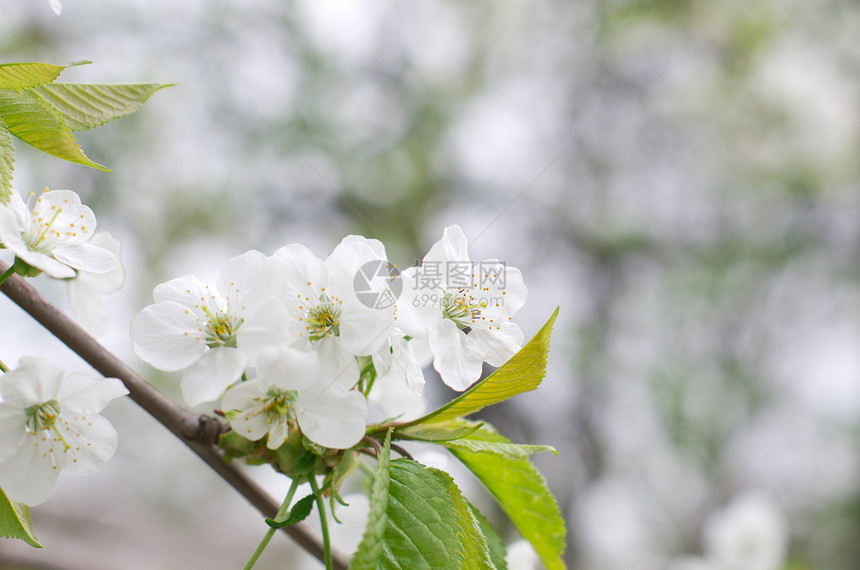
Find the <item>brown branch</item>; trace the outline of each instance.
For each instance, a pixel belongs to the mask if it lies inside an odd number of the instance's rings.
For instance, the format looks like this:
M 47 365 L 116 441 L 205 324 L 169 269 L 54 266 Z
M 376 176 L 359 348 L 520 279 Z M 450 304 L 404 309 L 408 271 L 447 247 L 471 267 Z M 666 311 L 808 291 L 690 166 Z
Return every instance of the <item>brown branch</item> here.
M 222 451 L 214 444 L 220 434 L 227 429 L 217 418 L 200 415 L 178 405 L 155 389 L 129 367 L 101 345 L 89 334 L 50 303 L 23 278 L 14 275 L 0 286 L 2 292 L 105 377 L 119 378 L 129 391 L 129 397 L 184 442 L 205 462 L 265 516 L 270 518 L 276 515 L 279 505 L 239 468 L 235 464 L 226 464 Z M 285 532 L 320 561 L 325 561 L 322 542 L 301 523 L 282 528 Z M 334 569 L 346 570 L 347 564 L 341 553 L 333 553 Z M 0 275 L 9 267 L 0 262 Z

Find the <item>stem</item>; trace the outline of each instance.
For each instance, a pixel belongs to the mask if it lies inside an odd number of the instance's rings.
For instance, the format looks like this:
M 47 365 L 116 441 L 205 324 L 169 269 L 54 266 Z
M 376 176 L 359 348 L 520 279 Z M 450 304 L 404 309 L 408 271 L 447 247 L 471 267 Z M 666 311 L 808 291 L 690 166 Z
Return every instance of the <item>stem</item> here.
M 4 362 L 0 361 L 0 371 L 2 371 L 4 373 L 8 372 L 9 370 L 8 366 L 7 365 L 6 366 Z
M 263 538 L 245 565 L 243 570 L 250 570 L 254 565 L 274 535 L 276 529 L 270 526 Z M 297 477 L 292 480 L 291 486 L 283 502 L 274 519 L 276 522 L 281 522 L 289 506 L 301 480 L 301 477 Z
M 326 570 L 333 570 L 332 561 L 330 540 L 324 501 L 314 475 L 311 475 L 308 480 L 315 496 L 320 517 L 321 527 L 323 538 Z
M 15 273 L 14 265 L 8 268 L 1 276 L 0 274 L 0 285 L 1 285 L 10 277 Z

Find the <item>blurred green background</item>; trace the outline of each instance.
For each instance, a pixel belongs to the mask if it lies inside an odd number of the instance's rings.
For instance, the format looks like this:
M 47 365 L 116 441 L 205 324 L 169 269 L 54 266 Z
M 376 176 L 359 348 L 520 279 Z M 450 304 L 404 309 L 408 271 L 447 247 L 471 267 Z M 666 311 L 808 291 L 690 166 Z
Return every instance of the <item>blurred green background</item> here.
M 46 187 L 75 189 L 123 244 L 129 282 L 108 301 L 114 318 L 106 343 L 174 396 L 177 378 L 159 376 L 136 360 L 130 349 L 127 325 L 158 283 L 186 273 L 213 280 L 227 258 L 252 248 L 268 254 L 286 243 L 301 242 L 323 257 L 349 232 L 381 239 L 399 265 L 412 265 L 451 223 L 464 227 L 473 259 L 499 258 L 523 271 L 531 298 L 517 318 L 529 338 L 560 304 L 547 378 L 538 391 L 486 411 L 485 417 L 515 441 L 553 444 L 562 454 L 536 457 L 569 523 L 570 568 L 659 570 L 706 549 L 701 528 L 715 510 L 750 490 L 767 495 L 784 518 L 791 542 L 782 568 L 853 569 L 860 567 L 860 424 L 860 193 L 858 189 L 860 118 L 860 6 L 846 0 L 474 1 L 383 1 L 65 0 L 61 17 L 51 12 L 47 0 L 0 0 L 0 60 L 66 63 L 87 58 L 95 64 L 66 70 L 62 80 L 80 82 L 176 82 L 135 115 L 78 138 L 89 156 L 115 170 L 109 175 L 63 163 L 17 144 L 16 187 L 23 194 Z M 128 401 L 108 408 L 120 432 L 120 452 L 96 478 L 63 477 L 55 497 L 33 511 L 44 551 L 0 541 L 2 560 L 39 560 L 54 568 L 239 568 L 266 528 L 254 511 Z M 71 368 L 86 368 L 7 302 L 0 304 L 2 359 L 11 364 L 25 354 L 42 353 Z M 314 566 L 281 538 L 261 560 L 271 568 Z M 428 394 L 435 403 L 448 395 L 428 371 Z M 42 279 L 37 285 L 63 305 L 63 288 Z M 287 488 L 276 477 L 254 471 L 277 494 Z M 518 537 L 498 513 L 490 512 L 510 542 Z

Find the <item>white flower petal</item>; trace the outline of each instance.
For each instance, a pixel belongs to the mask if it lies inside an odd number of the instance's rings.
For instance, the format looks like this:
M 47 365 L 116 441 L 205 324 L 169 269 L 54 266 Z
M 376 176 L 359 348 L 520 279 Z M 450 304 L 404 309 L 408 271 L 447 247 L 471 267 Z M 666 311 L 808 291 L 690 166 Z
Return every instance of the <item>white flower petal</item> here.
M 446 269 L 445 264 L 448 262 L 469 262 L 468 245 L 465 235 L 459 226 L 454 225 L 445 228 L 443 232 L 443 237 L 431 247 L 424 259 L 424 263 L 441 263 L 443 275 Z
M 524 336 L 519 326 L 510 321 L 505 321 L 497 328 L 491 330 L 479 328 L 474 329 L 467 335 L 473 338 L 478 349 L 482 351 L 484 361 L 493 366 L 498 367 L 502 365 L 518 352 L 523 344 Z
M 289 302 L 294 298 L 303 298 L 307 296 L 315 300 L 319 298 L 320 293 L 319 288 L 327 286 L 328 278 L 327 271 L 322 261 L 315 256 L 311 251 L 299 244 L 289 244 L 277 250 L 272 257 L 281 267 L 283 272 L 283 298 Z
M 384 247 L 378 240 L 370 240 L 361 236 L 352 235 L 345 238 L 340 243 L 325 260 L 324 264 L 328 272 L 330 285 L 337 288 L 339 292 L 344 294 L 352 292 L 355 275 L 363 265 L 370 262 L 382 262 L 387 263 Z
M 0 393 L 6 401 L 12 402 L 24 408 L 37 404 L 41 404 L 56 398 L 63 380 L 63 371 L 46 360 L 37 357 L 27 356 L 21 358 L 17 368 L 6 373 L 0 378 Z
M 267 383 L 275 386 L 283 390 L 300 390 L 317 382 L 320 377 L 320 361 L 318 356 L 315 352 L 297 350 L 285 347 L 281 349 L 269 351 L 261 355 L 258 363 L 257 370 L 259 377 Z
M 114 254 L 107 250 L 93 245 L 89 243 L 56 246 L 52 252 L 55 259 L 73 268 L 92 273 L 100 274 L 109 272 L 114 267 L 116 260 Z
M 15 252 L 16 256 L 31 266 L 43 271 L 53 278 L 61 279 L 72 278 L 76 277 L 76 271 L 67 265 L 46 254 L 26 249 L 18 250 L 15 243 L 6 247 Z
M 279 293 L 281 286 L 281 269 L 278 263 L 256 250 L 251 250 L 241 255 L 230 259 L 223 268 L 217 282 L 217 290 L 227 298 L 232 312 L 243 312 L 242 306 L 256 304 L 270 297 L 274 297 Z
M 265 412 L 263 402 L 268 390 L 268 385 L 258 379 L 239 384 L 228 389 L 222 401 L 222 408 L 226 411 L 237 411 L 241 412 L 229 422 L 233 430 L 244 438 L 254 441 L 261 439 L 269 430 L 268 418 Z
M 360 378 L 360 368 L 353 353 L 343 348 L 343 346 L 330 339 L 325 339 L 314 344 L 315 351 L 319 358 L 321 371 L 320 376 L 324 379 L 336 381 L 347 388 L 351 388 Z
M 267 448 L 273 450 L 278 449 L 286 440 L 288 436 L 288 424 L 284 419 L 280 419 L 271 424 L 268 431 Z
M 364 436 L 366 428 L 365 423 L 367 415 L 367 401 L 362 393 L 352 390 L 348 390 L 335 381 L 327 385 L 321 382 L 299 393 L 297 404 L 298 422 L 303 432 L 309 439 L 322 446 L 334 449 L 348 449 L 360 441 Z
M 111 400 L 128 394 L 128 390 L 119 379 L 113 378 L 95 379 L 83 373 L 72 373 L 65 380 L 60 388 L 58 399 L 63 409 L 69 409 L 83 414 L 100 412 Z
M 261 352 L 274 348 L 285 346 L 290 342 L 289 332 L 287 327 L 288 319 L 287 313 L 282 303 L 275 299 L 258 301 L 246 307 L 240 307 L 245 310 L 243 315 L 244 321 L 236 334 L 237 345 L 248 357 L 254 363 Z
M 446 319 L 441 319 L 434 322 L 429 331 L 429 342 L 434 355 L 434 367 L 439 373 L 444 383 L 453 389 L 459 391 L 463 391 L 480 378 L 482 370 L 483 355 L 474 340 L 457 328 L 454 323 Z
M 9 457 L 15 454 L 24 442 L 26 435 L 26 423 L 27 417 L 21 407 L 7 402 L 0 402 L 0 462 L 7 460 Z
M 83 243 L 90 239 L 96 228 L 96 218 L 92 210 L 82 203 L 78 194 L 69 190 L 54 190 L 44 192 L 36 198 L 36 202 L 32 209 L 34 213 L 30 218 L 31 231 L 43 231 L 45 227 L 37 223 L 41 220 L 50 223 L 49 229 L 45 236 L 45 241 L 66 244 L 78 244 Z
M 19 251 L 27 251 L 28 249 L 21 236 L 22 228 L 22 222 L 17 213 L 15 208 L 11 204 L 15 202 L 14 197 L 20 202 L 20 198 L 16 194 L 12 194 L 12 199 L 9 205 L 4 206 L 0 205 L 0 243 L 3 243 L 7 248 L 16 253 Z
M 266 396 L 268 385 L 258 379 L 243 382 L 230 388 L 224 395 L 221 408 L 226 411 L 239 410 L 245 410 L 260 405 L 261 400 Z
M 200 325 L 196 316 L 183 306 L 175 302 L 169 301 L 147 306 L 132 320 L 131 331 L 135 353 L 141 358 L 157 368 L 167 371 L 174 371 L 184 369 L 198 360 L 206 350 L 205 341 L 201 338 Z
M 519 269 L 511 267 L 506 267 L 505 271 L 504 302 L 505 309 L 508 315 L 514 315 L 526 302 L 528 295 L 528 290 L 523 280 L 522 274 Z
M 170 280 L 155 287 L 153 294 L 153 298 L 156 303 L 163 303 L 169 301 L 175 302 L 185 307 L 194 307 L 200 303 L 201 299 L 211 294 L 200 280 L 193 276 L 185 276 Z
M 260 439 L 268 433 L 269 429 L 267 414 L 262 406 L 256 406 L 244 410 L 230 422 L 233 430 L 238 434 L 247 439 L 252 441 L 256 441 Z
M 70 283 L 84 281 L 92 285 L 94 288 L 103 293 L 110 293 L 119 289 L 123 286 L 125 279 L 125 273 L 122 261 L 122 247 L 121 242 L 108 232 L 97 232 L 88 243 L 106 250 L 113 254 L 114 258 L 114 262 L 110 270 L 105 273 L 90 273 L 85 271 L 79 272 L 78 277 Z
M 32 506 L 40 504 L 50 496 L 56 486 L 59 477 L 60 469 L 55 463 L 53 454 L 49 452 L 50 442 L 43 442 L 35 436 L 30 435 L 21 446 L 18 452 L 7 461 L 0 463 L 0 486 L 11 501 L 21 503 Z
M 370 394 L 370 400 L 379 405 L 388 417 L 398 417 L 400 421 L 407 421 L 420 417 L 426 409 L 426 401 L 423 388 L 423 374 L 417 389 L 412 388 L 406 377 L 406 371 L 395 367 L 387 374 L 377 377 Z
M 370 355 L 377 351 L 387 340 L 394 323 L 394 308 L 384 309 L 372 309 L 362 306 L 351 306 L 345 305 L 340 322 L 340 336 L 338 340 L 343 345 L 345 350 L 356 356 Z
M 67 417 L 64 411 L 57 423 L 65 441 L 70 446 L 66 449 L 61 444 L 57 446 L 62 454 L 59 459 L 63 469 L 73 473 L 89 475 L 93 474 L 100 470 L 104 463 L 114 455 L 117 447 L 117 433 L 115 429 L 107 419 L 97 414 Z
M 103 293 L 96 288 L 88 280 L 82 280 L 83 273 L 79 273 L 77 278 L 69 281 L 69 296 L 71 309 L 84 329 L 95 337 L 103 336 L 107 332 L 108 324 L 108 314 L 102 301 Z
M 225 347 L 218 347 L 209 350 L 196 362 L 184 372 L 181 383 L 181 390 L 186 403 L 192 407 L 204 402 L 214 401 L 221 397 L 228 386 L 240 378 L 247 364 L 247 358 L 242 352 L 235 348 Z
M 109 318 L 102 299 L 103 295 L 120 289 L 124 283 L 125 273 L 121 260 L 122 247 L 120 241 L 107 232 L 97 232 L 90 241 L 92 245 L 100 247 L 112 253 L 114 257 L 114 261 L 109 271 L 102 273 L 91 273 L 84 271 L 79 271 L 76 278 L 69 281 L 70 304 L 73 312 L 83 327 L 94 336 L 100 336 L 106 334 Z
M 389 338 L 388 342 L 384 343 L 378 350 L 371 355 L 374 368 L 378 376 L 386 374 L 391 367 L 393 360 L 393 345 L 391 340 Z

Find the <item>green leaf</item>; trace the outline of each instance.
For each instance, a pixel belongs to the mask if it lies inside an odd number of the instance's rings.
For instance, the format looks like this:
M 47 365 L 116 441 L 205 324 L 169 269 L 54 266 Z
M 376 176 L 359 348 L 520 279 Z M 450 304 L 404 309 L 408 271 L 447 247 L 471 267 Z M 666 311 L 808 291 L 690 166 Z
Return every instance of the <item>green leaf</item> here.
M 402 458 L 390 462 L 389 502 L 386 511 L 387 524 L 383 538 L 383 546 L 378 567 L 384 569 L 409 570 L 444 569 L 459 570 L 462 546 L 460 539 L 460 522 L 455 504 L 443 482 L 429 469 L 413 461 Z
M 544 478 L 528 459 L 512 459 L 499 454 L 453 448 L 451 452 L 468 468 L 475 474 L 493 495 L 525 539 L 531 542 L 547 570 L 561 570 L 565 568 L 562 557 L 565 547 L 566 528 L 559 507 L 546 485 Z M 469 437 L 473 440 L 505 444 L 510 444 L 509 440 L 485 425 Z
M 441 442 L 442 445 L 451 450 L 461 450 L 466 452 L 492 454 L 499 455 L 512 460 L 523 459 L 527 458 L 531 455 L 539 452 L 548 451 L 558 455 L 557 450 L 551 446 L 545 445 L 529 445 L 481 440 L 482 432 L 478 431 L 483 424 L 478 424 L 477 428 L 473 432 L 476 438 L 468 437 L 452 441 Z
M 0 89 L 0 116 L 5 122 L 10 132 L 18 138 L 40 150 L 59 158 L 109 172 L 109 169 L 90 160 L 81 150 L 60 112 L 31 90 L 18 90 Z
M 429 442 L 443 442 L 461 439 L 468 436 L 478 429 L 483 424 L 471 422 L 467 424 L 459 421 L 446 422 L 429 424 L 421 424 L 407 427 L 396 430 L 395 435 L 399 438 Z
M 52 64 L 42 63 L 10 63 L 6 64 L 0 64 L 0 89 L 23 89 L 53 82 L 66 67 Z
M 458 537 L 461 543 L 460 560 L 460 568 L 470 570 L 493 570 L 494 566 L 490 556 L 487 540 L 469 502 L 465 499 L 451 477 L 446 473 L 432 468 L 428 468 L 445 487 L 449 496 L 453 499 L 456 511 L 460 521 Z
M 25 542 L 34 547 L 41 548 L 42 546 L 33 533 L 29 509 L 26 505 L 11 502 L 0 488 L 0 536 L 11 538 L 17 538 Z
M 383 538 L 388 521 L 386 513 L 389 501 L 390 463 L 390 442 L 393 429 L 389 429 L 381 451 L 378 458 L 370 494 L 370 510 L 365 531 L 357 550 L 350 563 L 350 570 L 375 570 L 383 548 Z
M 12 184 L 14 167 L 15 156 L 10 133 L 1 117 L 0 120 L 0 204 L 8 204 L 13 190 Z
M 470 505 L 474 516 L 487 542 L 491 560 L 496 570 L 507 570 L 507 563 L 506 558 L 507 552 L 504 542 L 490 523 L 478 510 L 474 505 Z
M 311 451 L 307 449 L 299 458 L 295 467 L 295 475 L 300 476 L 307 475 L 313 471 L 318 457 Z
M 76 131 L 91 129 L 136 112 L 156 91 L 172 85 L 151 83 L 145 84 L 83 84 L 55 83 L 34 88 L 31 90 L 59 110 L 71 130 Z
M 452 401 L 419 419 L 403 424 L 409 426 L 432 422 L 437 423 L 462 417 L 475 412 L 487 406 L 501 402 L 519 394 L 537 388 L 544 377 L 549 347 L 550 334 L 559 309 L 557 307 L 547 322 L 542 328 L 516 355 L 485 379 Z
M 278 529 L 292 525 L 302 521 L 310 514 L 313 509 L 316 496 L 312 494 L 299 500 L 291 509 L 287 518 L 281 521 L 267 518 L 265 521 L 270 527 Z

